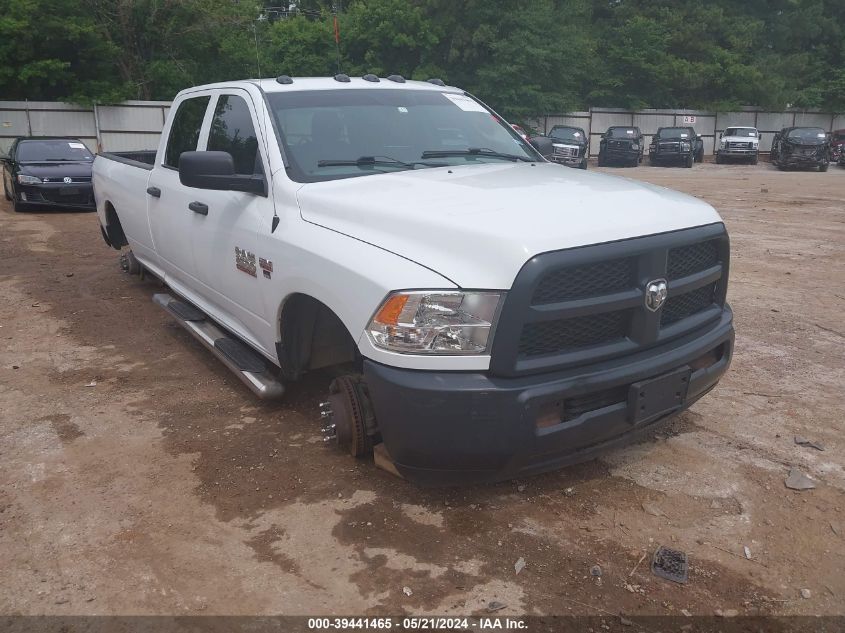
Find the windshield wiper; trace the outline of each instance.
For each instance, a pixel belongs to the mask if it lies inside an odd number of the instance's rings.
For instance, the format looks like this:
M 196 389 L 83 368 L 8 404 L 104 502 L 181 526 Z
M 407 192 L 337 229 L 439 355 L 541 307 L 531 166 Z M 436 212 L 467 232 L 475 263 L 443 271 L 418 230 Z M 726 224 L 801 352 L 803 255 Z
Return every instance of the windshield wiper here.
M 370 156 L 362 156 L 354 160 L 342 160 L 324 159 L 317 162 L 317 167 L 344 166 L 356 166 L 360 167 L 383 166 L 400 167 L 406 169 L 414 169 L 419 165 L 427 167 L 444 167 L 448 165 L 444 163 L 431 163 L 419 161 L 407 162 L 390 157 Z
M 498 158 L 513 161 L 536 162 L 532 159 L 527 157 L 507 153 L 499 152 L 485 148 L 468 148 L 461 150 L 428 150 L 423 152 L 421 158 L 425 159 L 430 158 L 461 156 L 478 156 L 488 158 Z

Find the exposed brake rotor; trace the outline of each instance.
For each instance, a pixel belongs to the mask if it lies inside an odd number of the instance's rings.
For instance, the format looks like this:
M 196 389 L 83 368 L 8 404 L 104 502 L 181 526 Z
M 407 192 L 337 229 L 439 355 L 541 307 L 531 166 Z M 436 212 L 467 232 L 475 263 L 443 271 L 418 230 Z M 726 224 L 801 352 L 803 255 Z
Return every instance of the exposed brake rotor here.
M 375 423 L 369 410 L 365 388 L 362 381 L 358 377 L 346 375 L 336 378 L 331 384 L 329 390 L 330 394 L 327 401 L 320 403 L 323 438 L 326 443 L 335 442 L 341 448 L 349 451 L 352 456 L 361 457 L 371 453 Z

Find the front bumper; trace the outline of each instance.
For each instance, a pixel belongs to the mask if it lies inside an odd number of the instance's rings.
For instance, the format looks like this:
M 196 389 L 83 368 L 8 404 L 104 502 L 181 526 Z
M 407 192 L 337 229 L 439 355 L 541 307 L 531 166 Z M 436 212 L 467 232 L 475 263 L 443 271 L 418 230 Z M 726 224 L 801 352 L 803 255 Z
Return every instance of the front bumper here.
M 95 205 L 92 182 L 66 184 L 62 183 L 48 183 L 28 185 L 17 184 L 15 190 L 16 196 L 20 202 L 39 206 L 63 208 L 77 208 L 94 209 Z
M 608 160 L 630 160 L 635 158 L 639 158 L 639 149 L 625 148 L 619 148 L 607 147 L 604 151 L 605 158 Z
M 555 155 L 551 155 L 549 158 L 550 161 L 568 166 L 579 165 L 585 160 L 584 156 L 570 157 L 559 156 Z
M 753 157 L 758 155 L 758 149 L 717 149 L 717 155 L 724 157 L 746 158 Z
M 797 154 L 790 154 L 779 157 L 779 162 L 784 165 L 789 166 L 819 166 L 828 162 L 826 157 L 817 155 L 812 156 Z
M 734 336 L 731 309 L 726 307 L 718 324 L 707 330 L 636 356 L 551 373 L 515 378 L 504 378 L 483 373 L 417 371 L 391 367 L 365 360 L 364 373 L 385 447 L 400 473 L 411 482 L 427 485 L 450 485 L 496 481 L 550 470 L 590 459 L 613 446 L 629 443 L 644 428 L 687 407 L 713 388 L 728 368 L 732 356 Z M 629 399 L 630 385 L 687 367 L 691 369 L 686 398 L 681 404 L 635 423 Z M 549 412 L 566 411 L 569 406 L 578 415 L 549 419 Z
M 674 162 L 683 162 L 693 156 L 690 152 L 685 152 L 681 153 L 675 152 L 653 152 L 649 154 L 650 160 L 657 162 L 667 163 Z

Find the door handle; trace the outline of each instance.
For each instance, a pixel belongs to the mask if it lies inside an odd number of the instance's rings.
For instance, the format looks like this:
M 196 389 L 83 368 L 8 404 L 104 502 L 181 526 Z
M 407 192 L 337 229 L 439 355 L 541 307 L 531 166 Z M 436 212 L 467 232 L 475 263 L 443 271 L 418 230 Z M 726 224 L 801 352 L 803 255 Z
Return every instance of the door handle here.
M 146 189 L 147 194 L 151 196 L 156 198 L 160 198 L 161 196 L 161 191 L 160 189 L 156 187 L 151 186 Z
M 189 209 L 196 213 L 204 216 L 208 216 L 208 205 L 197 201 L 193 201 L 188 205 Z

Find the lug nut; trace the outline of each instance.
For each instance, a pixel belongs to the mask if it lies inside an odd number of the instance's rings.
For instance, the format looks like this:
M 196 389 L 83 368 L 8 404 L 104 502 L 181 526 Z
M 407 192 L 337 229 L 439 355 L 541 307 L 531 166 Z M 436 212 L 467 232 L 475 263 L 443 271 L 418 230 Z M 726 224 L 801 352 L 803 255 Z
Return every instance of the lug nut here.
M 328 410 L 330 411 L 322 411 L 321 410 L 320 417 L 324 419 L 331 417 L 332 413 L 332 411 Z

